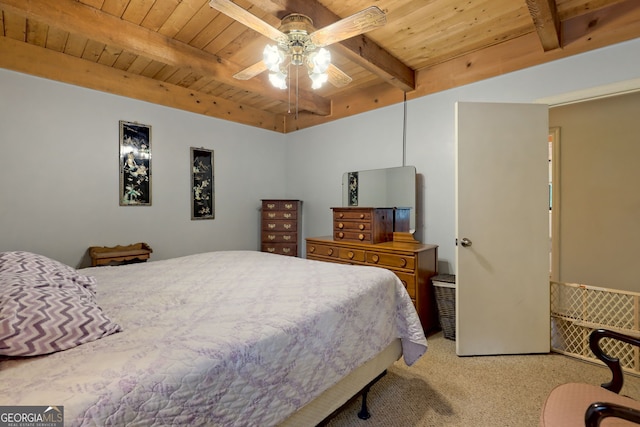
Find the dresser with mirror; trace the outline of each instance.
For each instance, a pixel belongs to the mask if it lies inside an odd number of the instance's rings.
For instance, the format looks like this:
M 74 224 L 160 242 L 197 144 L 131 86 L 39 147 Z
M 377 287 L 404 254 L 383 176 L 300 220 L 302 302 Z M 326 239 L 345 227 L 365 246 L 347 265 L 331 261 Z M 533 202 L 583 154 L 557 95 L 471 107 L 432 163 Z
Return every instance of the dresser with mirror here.
M 391 270 L 401 280 L 417 310 L 425 333 L 433 332 L 439 329 L 437 310 L 431 278 L 437 274 L 437 245 L 421 243 L 414 238 L 416 219 L 416 169 L 412 166 L 405 167 L 348 172 L 343 175 L 343 206 L 331 208 L 333 217 L 333 235 L 320 237 L 310 237 L 306 239 L 306 258 L 329 262 L 382 267 Z

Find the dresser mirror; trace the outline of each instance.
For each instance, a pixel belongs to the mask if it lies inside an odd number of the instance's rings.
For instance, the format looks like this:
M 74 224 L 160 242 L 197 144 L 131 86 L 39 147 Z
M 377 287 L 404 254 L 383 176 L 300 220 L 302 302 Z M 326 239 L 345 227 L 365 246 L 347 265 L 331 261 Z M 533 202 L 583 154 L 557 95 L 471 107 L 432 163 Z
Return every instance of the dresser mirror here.
M 342 179 L 342 207 L 397 207 L 410 208 L 410 232 L 414 234 L 416 226 L 415 216 L 416 204 L 416 168 L 412 166 L 345 172 Z

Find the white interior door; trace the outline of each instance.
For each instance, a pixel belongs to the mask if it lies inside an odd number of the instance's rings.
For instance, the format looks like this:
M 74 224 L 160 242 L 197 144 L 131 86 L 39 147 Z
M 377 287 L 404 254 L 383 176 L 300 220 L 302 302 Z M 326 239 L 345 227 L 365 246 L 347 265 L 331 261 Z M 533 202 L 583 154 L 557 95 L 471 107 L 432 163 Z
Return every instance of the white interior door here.
M 542 353 L 550 351 L 548 211 L 548 106 L 539 104 L 456 103 L 456 235 L 458 242 L 456 249 L 456 340 L 457 354 L 461 356 L 476 355 Z

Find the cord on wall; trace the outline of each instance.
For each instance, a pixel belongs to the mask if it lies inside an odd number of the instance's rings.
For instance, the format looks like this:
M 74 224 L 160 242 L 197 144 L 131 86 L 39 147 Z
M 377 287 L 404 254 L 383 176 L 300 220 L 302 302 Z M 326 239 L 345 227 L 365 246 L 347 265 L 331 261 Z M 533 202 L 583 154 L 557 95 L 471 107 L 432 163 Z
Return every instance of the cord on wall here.
M 402 167 L 406 166 L 406 139 L 407 117 L 407 101 L 406 92 L 403 92 L 404 96 L 403 105 L 403 137 L 402 142 L 403 146 L 402 151 L 403 153 L 402 158 Z

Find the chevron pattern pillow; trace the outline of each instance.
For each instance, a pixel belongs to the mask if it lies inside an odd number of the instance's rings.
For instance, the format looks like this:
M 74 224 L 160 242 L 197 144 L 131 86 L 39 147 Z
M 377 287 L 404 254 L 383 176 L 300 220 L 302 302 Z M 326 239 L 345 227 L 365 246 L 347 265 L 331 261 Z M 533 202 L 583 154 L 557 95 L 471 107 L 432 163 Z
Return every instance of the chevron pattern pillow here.
M 122 330 L 120 326 L 109 318 L 95 302 L 95 279 L 78 274 L 75 269 L 37 255 L 26 253 L 8 253 L 0 253 L 0 355 L 9 356 L 30 356 L 41 355 L 64 350 L 96 340 Z M 18 259 L 19 267 L 7 261 Z
M 21 275 L 28 275 L 52 283 L 56 283 L 61 287 L 72 285 L 74 290 L 77 285 L 87 290 L 95 296 L 96 292 L 96 283 L 93 277 L 82 275 L 75 269 L 67 265 L 42 255 L 24 251 L 10 251 L 6 252 L 0 252 L 0 276 L 4 273 L 11 273 Z

